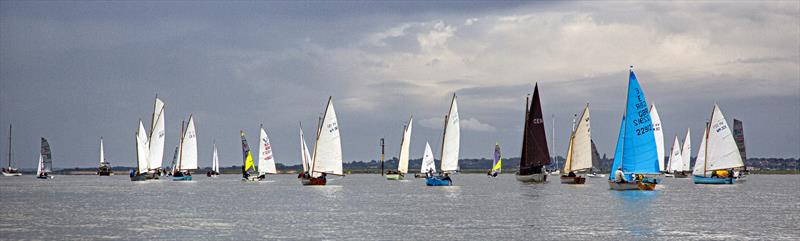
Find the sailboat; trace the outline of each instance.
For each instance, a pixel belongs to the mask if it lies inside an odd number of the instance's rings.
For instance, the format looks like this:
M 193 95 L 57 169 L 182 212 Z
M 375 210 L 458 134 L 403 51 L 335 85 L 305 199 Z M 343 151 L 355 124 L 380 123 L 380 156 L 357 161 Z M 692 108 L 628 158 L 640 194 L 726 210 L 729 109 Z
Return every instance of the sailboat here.
M 551 161 L 546 138 L 540 100 L 537 83 L 535 86 L 533 96 L 529 106 L 528 100 L 526 97 L 526 116 L 525 121 L 521 156 L 519 170 L 516 174 L 516 180 L 523 182 L 530 182 L 541 183 L 547 181 L 547 174 L 544 170 L 545 166 L 549 165 Z
M 736 180 L 733 171 L 744 167 L 742 158 L 731 131 L 718 105 L 715 104 L 710 118 L 711 122 L 707 124 L 698 154 L 693 173 L 694 184 L 733 184 Z
M 140 118 L 139 123 L 139 127 L 135 135 L 135 139 L 137 154 L 137 168 L 130 171 L 130 177 L 131 181 L 143 181 L 147 179 L 157 179 L 159 176 L 148 173 L 149 167 L 149 163 L 148 159 L 149 153 L 148 142 L 148 138 L 144 128 L 143 123 Z
M 161 167 L 162 165 L 165 140 L 165 121 L 164 117 L 165 113 L 165 103 L 156 97 L 154 105 L 154 111 L 152 117 L 150 133 L 148 140 L 148 169 L 148 174 L 157 176 L 164 173 Z M 152 179 L 149 176 L 148 179 Z
M 656 141 L 653 132 L 653 127 L 645 96 L 631 67 L 629 71 L 628 93 L 625 113 L 621 121 L 615 154 L 609 179 L 609 187 L 613 190 L 653 190 L 658 182 L 654 177 L 660 174 Z
M 41 139 L 41 149 L 39 157 L 37 172 L 37 178 L 42 179 L 50 179 L 55 178 L 49 174 L 52 169 L 52 155 L 49 143 L 43 136 Z
M 598 173 L 598 167 L 600 167 L 601 166 L 599 152 L 598 152 L 594 141 L 592 139 L 591 143 L 592 153 L 592 164 L 591 173 L 589 173 L 585 176 L 592 178 L 600 178 L 605 177 L 605 174 L 602 174 Z
M 434 160 L 432 150 L 428 142 L 426 142 L 426 146 L 421 163 L 420 173 L 415 175 L 415 177 L 419 178 L 426 177 L 432 177 L 434 172 L 435 173 L 436 173 L 436 169 Z
M 682 155 L 681 150 L 680 143 L 677 136 L 675 136 L 673 144 L 670 153 L 669 159 L 666 167 L 666 171 L 665 176 L 668 177 L 674 177 L 674 174 L 679 172 L 682 168 Z
M 448 186 L 452 185 L 452 181 L 448 173 L 455 173 L 458 169 L 458 163 L 460 144 L 460 125 L 456 95 L 454 94 L 452 98 L 449 113 L 444 120 L 444 125 L 441 158 L 441 163 L 440 174 L 436 176 L 426 177 L 426 186 Z
M 560 178 L 562 184 L 584 184 L 586 180 L 585 174 L 589 173 L 592 168 L 592 148 L 590 124 L 589 105 L 587 103 L 581 115 L 578 119 L 574 129 L 570 137 L 563 173 Z
M 113 170 L 112 170 L 109 162 L 107 162 L 104 156 L 104 155 L 103 139 L 101 135 L 100 140 L 100 166 L 99 166 L 97 171 L 97 175 L 102 176 L 109 176 L 113 175 Z
M 9 125 L 9 132 L 8 153 L 8 166 L 3 168 L 2 167 L 2 172 L 3 176 L 21 176 L 22 174 L 17 168 L 13 168 L 12 165 L 12 133 L 12 125 Z
M 325 113 L 317 129 L 317 137 L 310 163 L 308 172 L 303 173 L 300 177 L 302 185 L 326 185 L 327 181 L 327 175 L 336 175 L 343 176 L 342 150 L 341 145 L 340 131 L 336 115 L 332 101 L 332 97 L 329 97 Z
M 198 152 L 195 126 L 193 118 L 191 114 L 185 128 L 181 122 L 182 128 L 182 136 L 180 141 L 179 154 L 172 176 L 173 176 L 173 181 L 192 181 L 191 171 L 198 170 Z
M 732 119 L 734 120 L 733 135 L 740 153 L 742 160 L 745 161 L 747 160 L 746 156 L 746 152 L 744 139 L 743 128 L 743 122 L 737 119 Z M 744 181 L 743 177 L 749 173 L 746 166 L 743 166 L 741 171 L 738 171 L 735 176 L 737 177 L 737 181 L 740 182 Z
M 407 172 L 408 174 L 409 156 L 410 142 L 413 120 L 412 116 L 404 127 L 400 150 L 399 158 L 398 167 L 397 171 L 390 171 L 386 173 L 387 180 L 402 180 Z
M 207 176 L 210 177 L 216 177 L 220 175 L 219 168 L 219 162 L 217 146 L 214 140 L 213 146 L 212 159 L 212 170 L 208 172 L 207 171 Z
M 310 165 L 311 158 L 309 153 L 309 149 L 307 146 L 302 128 L 302 124 L 300 122 L 299 133 L 300 138 L 301 154 L 301 159 L 303 170 L 303 172 L 298 175 L 298 178 L 302 178 L 305 174 L 309 173 L 310 169 Z
M 243 155 L 242 178 L 243 181 L 257 181 L 257 175 L 252 174 L 257 173 L 255 164 L 253 160 L 251 152 L 245 136 L 245 132 L 242 130 L 240 130 L 240 134 L 241 138 Z
M 666 170 L 664 165 L 665 151 L 663 131 L 662 130 L 660 117 L 654 103 L 650 108 L 650 115 L 653 127 L 653 133 L 655 141 L 657 147 L 658 163 L 660 172 L 665 172 L 669 170 Z
M 263 124 L 260 128 L 259 156 L 258 169 L 258 180 L 264 180 L 267 174 L 277 174 L 276 166 L 270 142 L 265 130 L 264 131 Z
M 492 177 L 496 177 L 501 172 L 502 162 L 501 152 L 500 150 L 499 143 L 496 142 L 496 143 L 494 151 L 494 156 L 493 160 L 492 169 L 486 174 Z

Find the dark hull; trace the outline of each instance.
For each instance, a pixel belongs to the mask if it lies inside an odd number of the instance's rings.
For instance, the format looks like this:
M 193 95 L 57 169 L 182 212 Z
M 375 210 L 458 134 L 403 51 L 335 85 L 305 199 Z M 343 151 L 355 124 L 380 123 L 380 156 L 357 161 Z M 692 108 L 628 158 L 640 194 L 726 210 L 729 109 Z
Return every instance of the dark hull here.
M 301 183 L 304 185 L 326 185 L 327 181 L 328 180 L 324 177 L 315 178 L 311 177 L 307 178 L 308 177 L 305 177 L 301 178 Z
M 572 177 L 568 176 L 560 176 L 561 183 L 564 184 L 584 184 L 586 180 L 586 178 L 584 177 L 576 176 Z

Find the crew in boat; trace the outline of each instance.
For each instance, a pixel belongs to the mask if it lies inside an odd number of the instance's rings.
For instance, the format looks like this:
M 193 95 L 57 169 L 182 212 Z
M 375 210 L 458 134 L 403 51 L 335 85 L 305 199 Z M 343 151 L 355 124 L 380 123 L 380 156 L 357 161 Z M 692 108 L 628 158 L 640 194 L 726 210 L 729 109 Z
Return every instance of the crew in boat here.
M 576 174 L 572 171 L 570 171 L 567 176 L 570 177 L 576 177 Z
M 441 179 L 444 180 L 450 181 L 452 182 L 451 178 L 450 178 L 448 173 L 445 172 L 444 175 L 445 176 Z
M 623 172 L 621 168 L 622 167 L 618 168 L 614 175 L 615 177 L 615 181 L 618 182 L 627 182 L 627 180 L 626 180 Z

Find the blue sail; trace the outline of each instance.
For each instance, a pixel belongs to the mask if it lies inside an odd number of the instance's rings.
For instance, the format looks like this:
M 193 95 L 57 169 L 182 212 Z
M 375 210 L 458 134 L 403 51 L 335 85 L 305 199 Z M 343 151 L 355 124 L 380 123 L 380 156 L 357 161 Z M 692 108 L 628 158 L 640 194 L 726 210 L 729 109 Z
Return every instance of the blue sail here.
M 616 171 L 620 166 L 622 159 L 622 153 L 624 141 L 623 139 L 625 135 L 625 116 L 623 115 L 621 122 L 617 141 L 617 145 L 615 151 L 614 157 L 611 169 L 611 172 L 608 179 L 614 181 L 615 179 L 615 173 Z
M 622 168 L 624 173 L 647 174 L 659 174 L 657 147 L 655 141 L 648 105 L 645 96 L 633 71 L 634 70 L 630 70 L 627 101 L 626 106 L 626 114 L 624 139 L 622 153 Z

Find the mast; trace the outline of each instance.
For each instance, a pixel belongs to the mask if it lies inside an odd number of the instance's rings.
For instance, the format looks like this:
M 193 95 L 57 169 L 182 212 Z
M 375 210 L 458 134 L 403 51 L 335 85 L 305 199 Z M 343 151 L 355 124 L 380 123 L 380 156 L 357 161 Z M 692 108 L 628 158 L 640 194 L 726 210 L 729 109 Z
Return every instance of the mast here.
M 183 144 L 185 131 L 184 126 L 185 121 L 182 120 L 181 125 L 181 132 L 180 145 L 181 150 L 179 154 L 178 162 L 176 166 L 175 170 L 180 171 L 181 169 L 182 159 L 183 153 L 182 148 L 183 150 Z
M 444 145 L 446 134 L 447 129 L 448 115 L 445 115 L 444 120 L 444 126 L 442 138 L 440 158 L 440 167 L 440 171 L 444 173 L 443 166 L 444 168 L 443 163 Z
M 551 115 L 552 121 L 552 132 L 551 136 L 552 142 L 551 146 L 553 150 L 553 159 L 556 165 L 556 170 L 559 170 L 559 163 L 557 159 L 557 153 L 555 150 L 555 145 L 556 141 L 555 134 L 555 115 L 553 114 Z
M 528 94 L 526 98 L 525 106 L 525 113 L 523 127 L 523 141 L 521 150 L 520 161 L 520 165 L 518 169 L 522 169 L 522 162 L 526 157 L 526 141 L 528 134 L 528 126 L 527 124 L 528 120 L 529 104 L 530 94 Z
M 9 128 L 9 133 L 8 150 L 8 164 L 9 170 L 11 167 L 11 156 L 12 158 L 11 150 L 12 132 L 12 126 L 10 123 Z
M 381 149 L 381 154 L 380 158 L 381 162 L 381 174 L 383 177 L 384 173 L 384 138 L 380 138 L 380 144 L 379 142 Z

